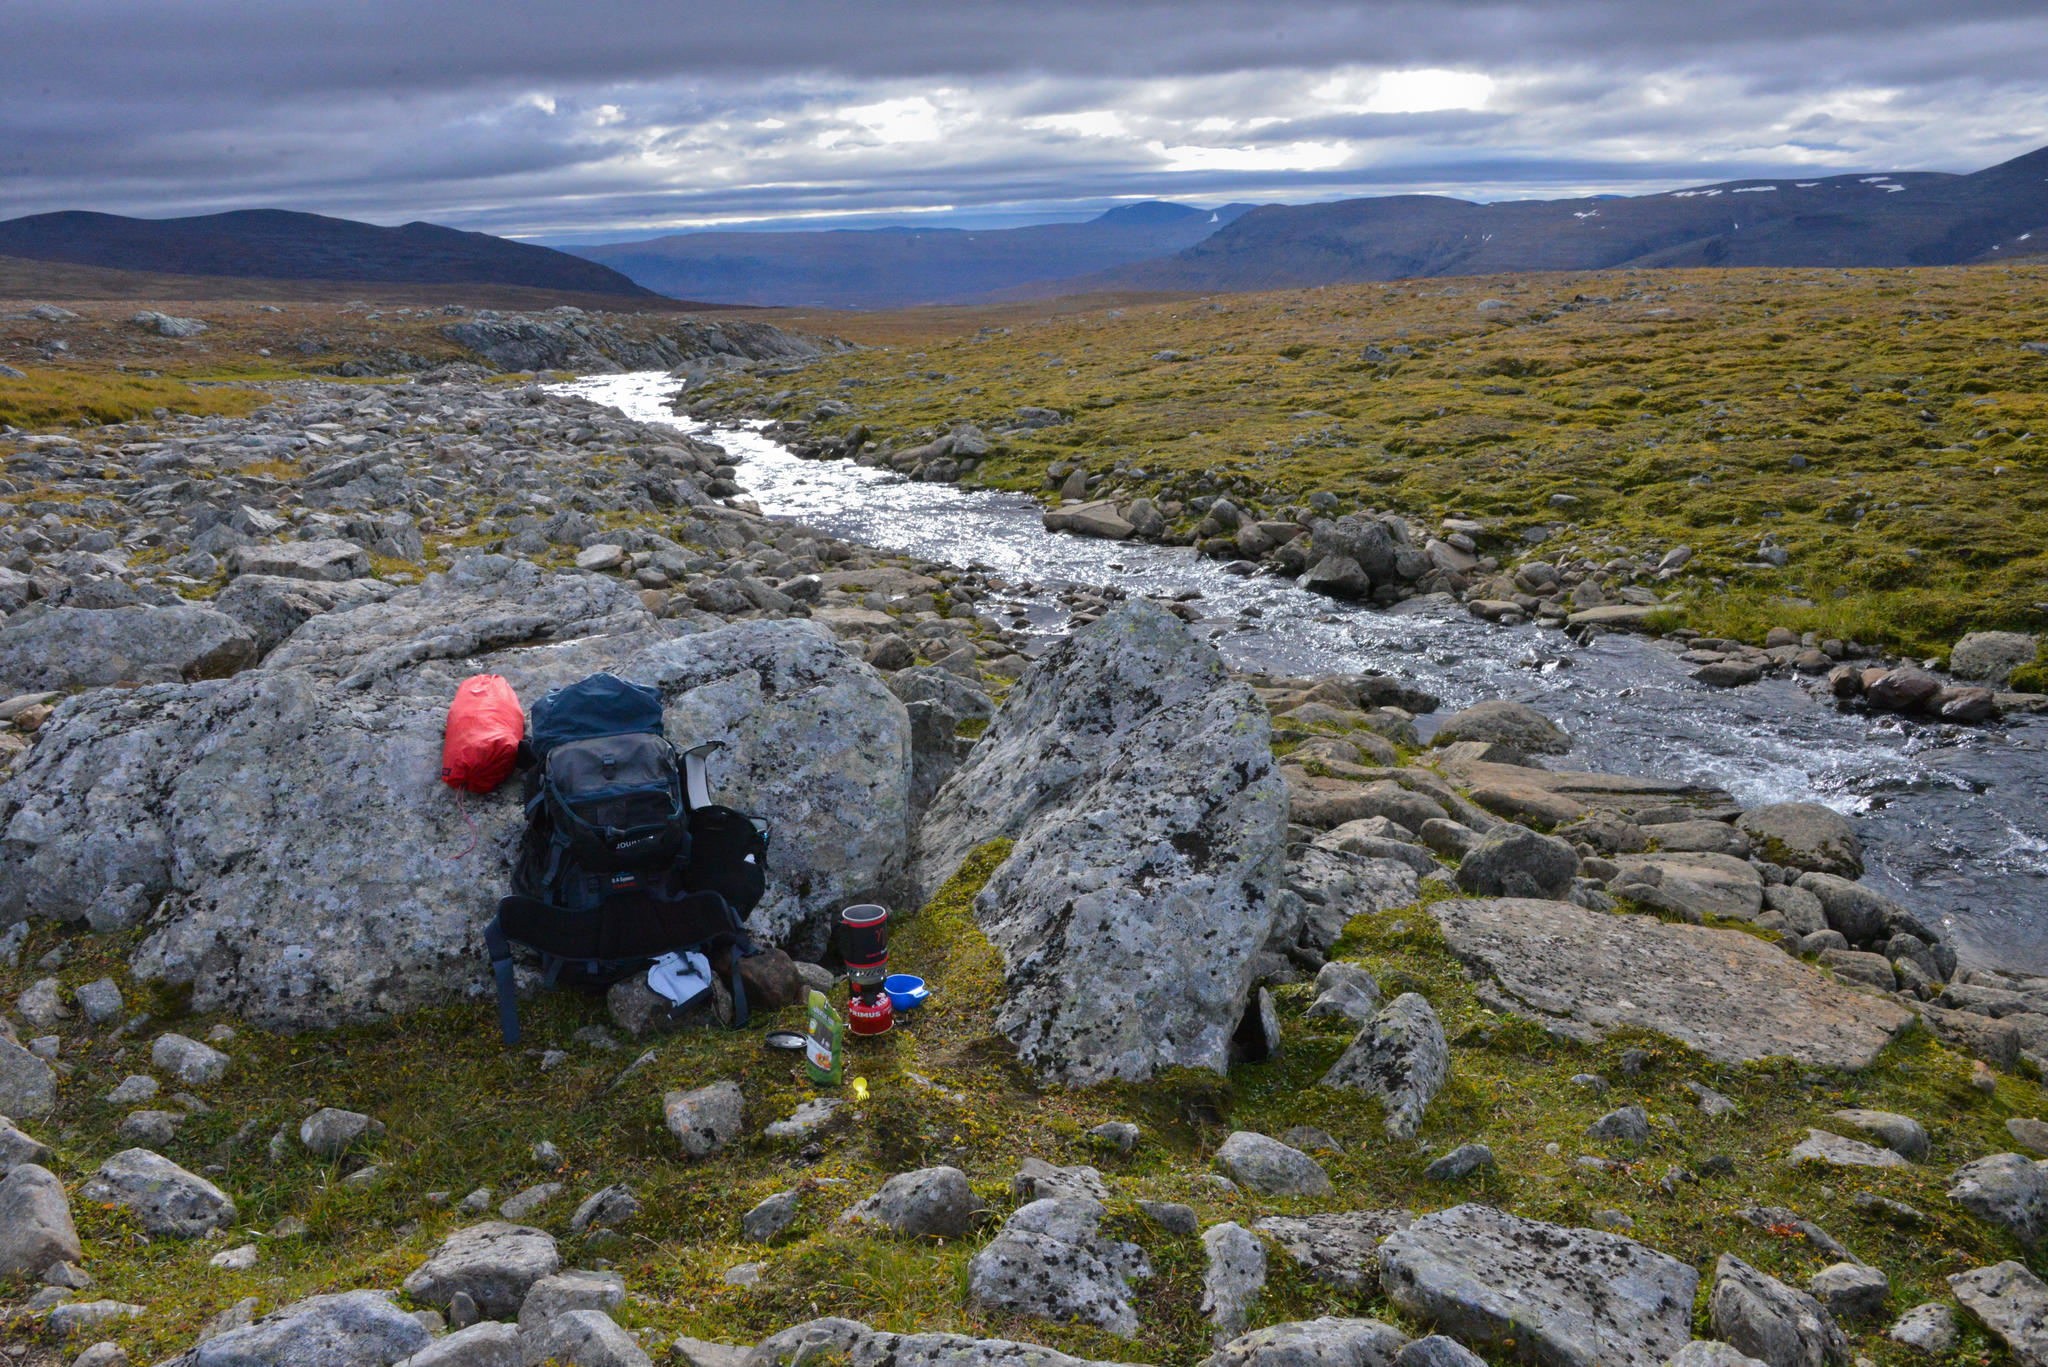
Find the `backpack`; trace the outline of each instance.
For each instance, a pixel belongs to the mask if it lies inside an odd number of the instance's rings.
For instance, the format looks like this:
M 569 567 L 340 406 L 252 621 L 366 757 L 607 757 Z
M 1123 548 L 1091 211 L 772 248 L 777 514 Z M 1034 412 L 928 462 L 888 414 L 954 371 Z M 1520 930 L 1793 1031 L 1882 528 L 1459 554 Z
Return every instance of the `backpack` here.
M 525 745 L 527 822 L 508 895 L 485 932 L 499 999 L 501 1026 L 507 1044 L 519 1042 L 510 945 L 518 943 L 541 954 L 544 983 L 601 988 L 645 969 L 654 959 L 675 950 L 695 950 L 737 962 L 758 952 L 742 922 L 765 893 L 765 823 L 709 801 L 706 759 L 718 742 L 679 754 L 662 733 L 659 692 L 603 672 L 552 691 L 534 706 L 531 733 Z M 745 990 L 736 967 L 730 974 L 735 1027 L 748 1020 Z

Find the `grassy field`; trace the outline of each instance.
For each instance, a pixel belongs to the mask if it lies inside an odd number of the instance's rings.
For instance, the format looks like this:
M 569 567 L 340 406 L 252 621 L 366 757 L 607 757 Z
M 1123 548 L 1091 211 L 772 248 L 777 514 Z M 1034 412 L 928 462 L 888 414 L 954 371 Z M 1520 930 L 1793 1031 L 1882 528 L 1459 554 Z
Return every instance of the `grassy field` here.
M 1693 545 L 1691 624 L 1751 640 L 1778 624 L 1936 653 L 1969 628 L 2041 629 L 2048 588 L 2048 358 L 2019 344 L 2048 340 L 2048 266 L 1958 269 L 1624 272 L 1407 282 L 1083 308 L 1032 315 L 928 311 L 922 340 L 899 317 L 871 350 L 832 358 L 806 376 L 782 415 L 803 418 L 824 397 L 851 402 L 854 412 L 818 424 L 828 434 L 863 426 L 900 446 L 968 419 L 993 427 L 1025 404 L 1059 409 L 1066 424 L 1008 435 L 975 479 L 1043 492 L 1049 464 L 1079 461 L 1113 488 L 1169 500 L 1218 491 L 1272 510 L 1328 490 L 1346 507 L 1397 511 L 1430 524 L 1449 513 L 1495 519 L 1507 534 L 1547 528 L 1540 554 L 1593 557 Z M 738 402 L 779 392 L 791 381 L 734 379 L 706 391 Z M 1765 535 L 1791 552 L 1785 571 L 1756 563 Z
M 991 1031 L 1001 968 L 972 921 L 971 896 L 1006 851 L 988 846 L 892 939 L 894 962 L 924 972 L 935 1000 L 895 1034 L 854 1044 L 849 1075 L 864 1078 L 869 1096 L 826 1131 L 815 1163 L 758 1132 L 812 1093 L 789 1056 L 764 1050 L 757 1031 L 699 1030 L 654 1041 L 650 1062 L 627 1071 L 646 1044 L 626 1040 L 607 1053 L 571 1037 L 604 1017 L 598 1000 L 560 992 L 526 1003 L 527 1047 L 504 1050 L 484 1000 L 330 1034 L 276 1035 L 238 1024 L 231 1070 L 165 1151 L 194 1170 L 217 1163 L 241 1221 L 222 1241 L 147 1240 L 116 1210 L 79 1208 L 92 1292 L 151 1308 L 115 1332 L 136 1362 L 181 1350 L 209 1316 L 250 1295 L 266 1310 L 307 1293 L 397 1284 L 464 1216 L 449 1205 L 480 1185 L 502 1198 L 543 1179 L 565 1183 L 564 1195 L 530 1219 L 559 1235 L 568 1266 L 608 1260 L 634 1293 L 618 1317 L 631 1327 L 745 1343 L 815 1314 L 846 1314 L 892 1330 L 951 1329 L 1044 1342 L 1084 1356 L 1189 1364 L 1206 1354 L 1200 1242 L 1154 1228 L 1134 1206 L 1139 1197 L 1191 1202 L 1207 1223 L 1321 1209 L 1431 1209 L 1481 1199 L 1534 1218 L 1584 1225 L 1600 1210 L 1626 1213 L 1644 1241 L 1705 1268 L 1724 1250 L 1798 1283 L 1826 1261 L 1795 1237 L 1742 1219 L 1746 1205 L 1790 1206 L 1893 1277 L 1892 1313 L 1945 1294 L 1945 1275 L 2011 1256 L 2046 1263 L 1945 1200 L 1946 1174 L 1963 1161 L 2012 1147 L 2002 1120 L 2040 1110 L 2036 1082 L 2004 1076 L 1994 1097 L 1971 1088 L 1968 1061 L 1917 1034 L 1896 1043 L 1866 1075 L 1824 1075 L 1784 1066 L 1720 1067 L 1656 1036 L 1618 1036 L 1595 1048 L 1560 1040 L 1484 1008 L 1421 907 L 1355 919 L 1338 954 L 1370 966 L 1388 994 L 1415 989 L 1432 999 L 1454 1043 L 1451 1077 L 1413 1143 L 1389 1141 L 1376 1103 L 1312 1085 L 1348 1041 L 1340 1022 L 1305 1020 L 1306 985 L 1278 992 L 1287 1037 L 1280 1056 L 1230 1075 L 1179 1074 L 1148 1085 L 1070 1091 L 1039 1086 Z M 1025 1155 L 1098 1166 L 1112 1190 L 1110 1232 L 1145 1246 L 1158 1275 L 1139 1290 L 1139 1339 L 980 1313 L 965 1302 L 966 1266 L 983 1235 L 959 1244 L 901 1242 L 835 1229 L 836 1215 L 895 1171 L 944 1162 L 964 1168 L 998 1219 L 1015 1205 L 1007 1181 Z M 186 1014 L 175 996 L 125 977 L 126 942 L 39 926 L 23 962 L 68 943 L 67 990 L 110 972 L 156 1020 L 133 1041 L 91 1041 L 67 1029 L 61 1113 L 28 1127 L 59 1149 L 58 1171 L 74 1184 L 125 1143 L 113 1135 L 124 1111 L 99 1099 L 126 1074 L 147 1071 L 148 1040 L 164 1028 L 203 1038 L 216 1019 Z M 1320 1153 L 1337 1193 L 1317 1201 L 1220 1196 L 1196 1182 L 1232 1129 L 1278 1133 L 1303 1123 L 1328 1130 L 1343 1151 Z M 1810 1125 L 1845 1104 L 1897 1109 L 1924 1121 L 1935 1145 L 1926 1164 L 1853 1176 L 1792 1172 L 1779 1161 Z M 660 1122 L 662 1093 L 731 1077 L 746 1091 L 749 1137 L 703 1163 L 687 1163 Z M 1352 1295 L 1310 1280 L 1272 1248 L 1272 1279 L 1254 1323 L 1348 1313 L 1400 1319 L 1376 1290 Z M 317 1160 L 292 1139 L 281 1162 L 266 1147 L 319 1104 L 367 1111 L 390 1127 L 384 1139 L 340 1163 Z M 583 1195 L 627 1181 L 647 1207 L 614 1242 L 585 1245 L 566 1224 Z M 739 1217 L 769 1193 L 804 1188 L 801 1218 L 769 1248 L 741 1241 Z M 1666 1118 L 1647 1147 L 1604 1148 L 1583 1135 L 1596 1116 L 1630 1102 Z M 1422 1177 L 1428 1159 L 1468 1140 L 1490 1144 L 1501 1168 L 1446 1186 Z M 1899 1230 L 1854 1209 L 1850 1198 L 1866 1189 L 1913 1204 L 1928 1220 Z M 1128 1158 L 1092 1147 L 1085 1129 L 1108 1119 L 1136 1120 L 1145 1136 Z M 1886 1365 L 1908 1361 L 1881 1333 L 1888 1320 L 1847 1326 L 1859 1351 Z M 1702 1080 L 1737 1101 L 1739 1116 L 1710 1121 L 1679 1084 Z M 262 1255 L 246 1272 L 209 1268 L 212 1253 L 254 1239 Z M 726 1268 L 765 1262 L 758 1285 L 727 1285 Z M 1585 1071 L 1606 1076 L 1614 1090 L 1598 1096 L 1568 1082 Z M 1991 1362 L 1980 1332 L 1968 1330 L 1963 1361 Z M 560 1167 L 537 1165 L 531 1149 L 544 1139 L 560 1148 Z M 1695 1177 L 1716 1154 L 1732 1159 L 1733 1175 Z M 298 1237 L 261 1236 L 294 1215 L 307 1225 Z M 339 1179 L 375 1161 L 376 1181 L 358 1188 Z M 1576 1163 L 1589 1152 L 1621 1160 L 1603 1172 Z M 25 968 L 4 985 L 10 998 L 41 972 Z M 542 1072 L 543 1048 L 565 1049 L 569 1061 Z M 1635 1076 L 1620 1061 L 1633 1046 L 1649 1056 Z

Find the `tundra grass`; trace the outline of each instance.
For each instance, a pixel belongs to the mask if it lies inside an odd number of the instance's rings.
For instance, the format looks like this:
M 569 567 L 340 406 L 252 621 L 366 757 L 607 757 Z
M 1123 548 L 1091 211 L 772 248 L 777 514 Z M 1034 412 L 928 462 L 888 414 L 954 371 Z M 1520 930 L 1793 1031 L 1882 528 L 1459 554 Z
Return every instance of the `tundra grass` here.
M 799 378 L 724 378 L 701 391 L 710 402 L 771 404 L 780 416 L 810 419 L 825 398 L 853 408 L 815 423 L 820 434 L 842 436 L 860 427 L 899 448 L 969 420 L 996 428 L 1025 405 L 1057 409 L 1064 424 L 1005 434 L 971 480 L 1044 493 L 1049 465 L 1074 461 L 1105 477 L 1093 492 L 1178 500 L 1220 492 L 1269 512 L 1328 492 L 1341 507 L 1398 511 L 1429 525 L 1451 513 L 1490 519 L 1514 551 L 1594 559 L 1691 545 L 1689 625 L 1754 640 L 1760 625 L 1823 623 L 1875 642 L 1932 654 L 1969 628 L 2041 629 L 2048 589 L 2048 358 L 2019 344 L 2048 340 L 2048 267 L 2034 266 L 1881 270 L 1764 269 L 1597 273 L 1397 282 L 1103 308 L 829 357 Z M 1766 536 L 1791 554 L 1785 570 L 1759 559 Z
M 653 1334 L 656 1361 L 676 1334 L 744 1343 L 813 1315 L 844 1314 L 895 1331 L 950 1330 L 1044 1342 L 1081 1356 L 1176 1364 L 1199 1362 L 1211 1346 L 1200 1316 L 1202 1245 L 1152 1226 L 1135 1207 L 1139 1197 L 1192 1203 L 1207 1223 L 1315 1210 L 1436 1208 L 1482 1200 L 1533 1218 L 1583 1225 L 1612 1210 L 1634 1221 L 1633 1235 L 1706 1271 L 1724 1250 L 1798 1284 L 1827 1261 L 1784 1228 L 1762 1229 L 1736 1214 L 1744 1206 L 1788 1206 L 1892 1276 L 1891 1314 L 1946 1293 L 1946 1275 L 2010 1257 L 2048 1271 L 2048 1261 L 1946 1201 L 1946 1175 L 1964 1161 L 2013 1147 L 2002 1121 L 2040 1110 L 2036 1084 L 2005 1076 L 1990 1097 L 1971 1088 L 1969 1061 L 1916 1033 L 1899 1040 L 1864 1074 L 1819 1073 L 1781 1064 L 1716 1066 L 1666 1038 L 1624 1032 L 1597 1046 L 1572 1042 L 1488 1009 L 1440 938 L 1425 905 L 1354 919 L 1336 953 L 1371 968 L 1388 995 L 1417 990 L 1433 1001 L 1453 1042 L 1451 1076 L 1412 1143 L 1388 1139 L 1377 1103 L 1314 1085 L 1350 1037 L 1339 1022 L 1306 1019 L 1307 985 L 1278 989 L 1286 1042 L 1276 1059 L 1219 1076 L 1180 1071 L 1149 1083 L 1069 1090 L 1036 1082 L 994 1028 L 1002 965 L 973 920 L 972 898 L 1008 850 L 986 846 L 892 937 L 893 962 L 922 972 L 936 989 L 931 1003 L 886 1038 L 853 1042 L 849 1070 L 867 1089 L 820 1137 L 812 1159 L 759 1133 L 813 1093 L 794 1058 L 762 1048 L 760 1029 L 800 1024 L 796 1009 L 737 1032 L 700 1029 L 600 1051 L 571 1037 L 605 1018 L 599 999 L 558 991 L 522 1003 L 523 1047 L 501 1047 L 478 963 L 478 994 L 398 1020 L 319 1034 L 274 1033 L 234 1022 L 233 1066 L 164 1151 L 195 1172 L 209 1168 L 239 1206 L 236 1227 L 213 1240 L 148 1239 L 117 1210 L 75 1206 L 97 1296 L 147 1305 L 146 1316 L 108 1328 L 135 1361 L 155 1361 L 188 1345 L 208 1318 L 249 1296 L 262 1312 L 307 1294 L 398 1284 L 448 1232 L 476 1219 L 453 1206 L 480 1185 L 502 1198 L 542 1180 L 564 1183 L 564 1195 L 529 1218 L 559 1236 L 567 1266 L 613 1265 L 633 1292 L 618 1318 Z M 1145 1246 L 1157 1275 L 1137 1290 L 1138 1339 L 977 1311 L 965 1297 L 972 1252 L 1014 1204 L 1007 1182 L 1024 1156 L 1097 1166 L 1112 1190 L 1108 1231 Z M 113 1151 L 122 1111 L 99 1099 L 126 1074 L 148 1071 L 149 1041 L 162 1029 L 203 1037 L 222 1017 L 186 1011 L 180 992 L 130 980 L 123 964 L 133 943 L 39 924 L 23 962 L 66 944 L 65 991 L 111 973 L 152 1022 L 123 1042 L 65 1029 L 60 1111 L 26 1126 L 57 1149 L 56 1171 L 75 1188 Z M 985 1228 L 961 1243 L 909 1242 L 846 1232 L 835 1217 L 894 1172 L 942 1162 L 962 1167 L 992 1211 Z M 1277 1135 L 1295 1124 L 1324 1128 L 1342 1149 L 1318 1154 L 1337 1190 L 1318 1201 L 1221 1194 L 1199 1182 L 1224 1136 L 1239 1128 Z M 1850 1175 L 1787 1170 L 1785 1152 L 1844 1105 L 1899 1110 L 1926 1124 L 1934 1151 L 1915 1167 Z M 661 1123 L 663 1093 L 735 1078 L 747 1094 L 747 1136 L 705 1162 L 687 1163 Z M 1326 1314 L 1382 1316 L 1421 1333 L 1374 1289 L 1354 1294 L 1311 1281 L 1275 1249 L 1255 1325 Z M 315 1159 L 295 1140 L 298 1121 L 320 1104 L 365 1111 L 388 1125 L 386 1137 L 338 1163 Z M 566 1222 L 581 1197 L 615 1181 L 632 1185 L 646 1209 L 609 1242 L 571 1236 Z M 739 1217 L 764 1197 L 795 1186 L 806 1192 L 798 1222 L 767 1248 L 741 1241 Z M 1632 1102 L 1658 1117 L 1649 1145 L 1608 1149 L 1583 1137 L 1595 1117 Z M 1500 1167 L 1446 1186 L 1423 1178 L 1429 1159 L 1467 1141 L 1489 1144 Z M 1895 1229 L 1850 1204 L 1863 1189 L 1912 1204 L 1926 1224 Z M 1109 1119 L 1136 1121 L 1144 1137 L 1129 1157 L 1092 1146 L 1086 1129 Z M 1860 1352 L 1887 1366 L 1908 1360 L 1881 1332 L 1890 1319 L 1846 1326 Z M 1737 1102 L 1736 1117 L 1707 1120 L 1679 1084 L 1701 1080 Z M 6 1332 L 54 1363 L 71 1355 L 22 1316 Z M 261 1255 L 246 1272 L 212 1269 L 210 1255 L 250 1241 Z M 1605 1076 L 1613 1089 L 1599 1096 L 1569 1082 L 1581 1072 Z M 763 1263 L 757 1284 L 728 1284 L 727 1268 Z M 1966 1329 L 1966 1360 L 1989 1361 L 1981 1331 Z M 27 967 L 7 976 L 10 998 L 43 973 Z M 296 1238 L 263 1235 L 293 1215 L 308 1227 Z M 381 1168 L 367 1187 L 340 1180 L 372 1162 Z M 558 1166 L 532 1159 L 542 1139 L 560 1148 Z M 1621 1066 L 1628 1048 L 1647 1054 L 1637 1075 Z M 542 1072 L 544 1049 L 565 1050 L 567 1061 Z M 1597 1172 L 1576 1161 L 1584 1154 L 1616 1160 Z M 289 1136 L 280 1161 L 267 1152 L 280 1128 Z M 1708 1160 L 1724 1154 L 1734 1171 L 1714 1176 Z

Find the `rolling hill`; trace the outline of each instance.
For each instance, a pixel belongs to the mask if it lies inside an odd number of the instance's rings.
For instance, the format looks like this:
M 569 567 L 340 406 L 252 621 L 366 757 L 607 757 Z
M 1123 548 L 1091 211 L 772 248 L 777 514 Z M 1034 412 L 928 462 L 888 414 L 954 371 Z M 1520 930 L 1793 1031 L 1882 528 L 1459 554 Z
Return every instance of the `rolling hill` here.
M 1239 291 L 1418 277 L 1629 267 L 1819 266 L 1852 267 L 1946 265 L 2038 253 L 2048 238 L 2048 147 L 1976 173 L 1855 174 L 1803 179 L 1734 181 L 1645 196 L 1477 203 L 1437 196 L 1406 195 L 1259 208 L 1171 256 L 1009 290 L 1009 298 L 1114 290 Z
M 56 212 L 0 221 L 0 256 L 138 272 L 195 276 L 440 285 L 454 284 L 512 286 L 645 300 L 653 293 L 607 267 L 564 252 L 421 222 L 391 228 L 319 215 L 281 210 L 249 210 L 186 218 L 141 219 L 81 211 Z
M 1085 222 L 987 230 L 906 227 L 808 232 L 707 232 L 666 236 L 645 241 L 564 248 L 663 294 L 741 304 L 880 309 L 970 300 L 1039 281 L 1095 272 L 1180 251 L 1230 224 L 1253 207 L 1234 203 L 1212 210 L 1151 200 L 1120 207 Z

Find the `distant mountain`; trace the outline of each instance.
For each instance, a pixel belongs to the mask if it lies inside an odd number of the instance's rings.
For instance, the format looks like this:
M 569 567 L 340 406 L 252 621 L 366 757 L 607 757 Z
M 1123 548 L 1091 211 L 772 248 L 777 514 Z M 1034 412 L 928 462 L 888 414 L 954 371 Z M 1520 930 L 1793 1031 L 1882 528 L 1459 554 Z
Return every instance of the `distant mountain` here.
M 963 301 L 1033 282 L 1094 272 L 1179 251 L 1230 225 L 1254 206 L 1233 203 L 1213 210 L 1149 200 L 1117 208 L 1085 222 L 984 230 L 908 227 L 808 232 L 727 231 L 672 235 L 639 242 L 569 247 L 564 249 L 615 269 L 641 285 L 667 295 L 743 304 L 876 309 Z
M 1008 291 L 1006 297 L 1043 297 L 1103 290 L 1239 291 L 1373 280 L 1547 270 L 1572 271 L 1623 267 L 1888 266 L 1957 264 L 2039 252 L 2048 235 L 2048 147 L 1967 176 L 1941 173 L 1858 174 L 1802 179 L 1732 181 L 1659 194 L 1483 204 L 1436 196 L 1403 195 L 1255 209 L 1175 255 Z
M 0 221 L 0 255 L 120 270 L 217 277 L 372 282 L 421 285 L 488 284 L 646 299 L 651 292 L 602 265 L 556 250 L 421 222 L 390 228 L 318 215 L 280 210 L 253 210 L 155 221 L 80 211 L 56 212 Z

